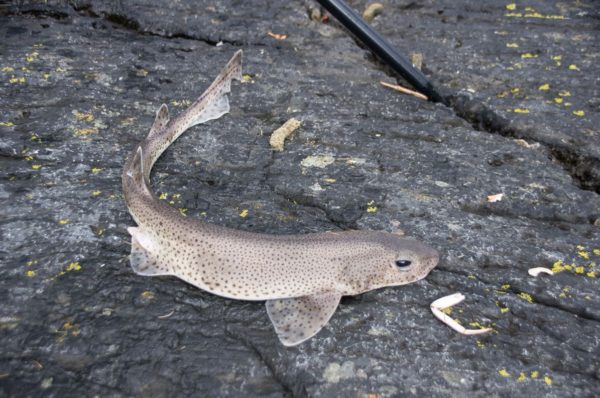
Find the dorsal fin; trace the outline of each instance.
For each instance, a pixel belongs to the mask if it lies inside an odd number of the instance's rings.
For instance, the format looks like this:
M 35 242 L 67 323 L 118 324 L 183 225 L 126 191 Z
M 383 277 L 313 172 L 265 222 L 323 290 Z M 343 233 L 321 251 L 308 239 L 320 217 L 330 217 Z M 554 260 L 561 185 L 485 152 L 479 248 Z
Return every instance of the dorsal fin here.
M 167 105 L 163 103 L 159 109 L 156 113 L 155 121 L 152 126 L 148 135 L 148 138 L 152 138 L 155 134 L 159 132 L 166 126 L 169 121 L 169 113 Z
M 135 155 L 133 167 L 139 167 L 140 175 L 140 176 L 144 176 L 144 171 L 143 154 L 142 146 L 140 145 L 137 150 Z
M 127 175 L 131 178 L 143 178 L 143 172 L 144 168 L 143 161 L 143 152 L 142 147 L 140 144 L 135 152 L 135 153 L 133 158 L 130 163 L 127 171 Z

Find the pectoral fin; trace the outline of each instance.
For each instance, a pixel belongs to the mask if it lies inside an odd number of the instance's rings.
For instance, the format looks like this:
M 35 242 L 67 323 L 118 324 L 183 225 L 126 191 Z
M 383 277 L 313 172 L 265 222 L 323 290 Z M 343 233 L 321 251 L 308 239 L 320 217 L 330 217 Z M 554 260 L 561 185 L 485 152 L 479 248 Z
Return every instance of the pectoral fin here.
M 169 271 L 168 266 L 161 264 L 158 260 L 156 254 L 158 252 L 158 248 L 152 237 L 145 233 L 138 227 L 129 227 L 128 231 L 131 235 L 131 252 L 129 257 L 131 266 L 135 273 L 141 275 L 150 276 L 167 275 L 171 274 Z
M 325 293 L 295 298 L 271 300 L 266 302 L 266 306 L 269 317 L 273 324 L 277 334 L 282 343 L 286 346 L 293 346 L 301 343 L 318 333 L 327 323 L 335 311 L 341 298 L 340 294 L 333 292 L 327 292 Z

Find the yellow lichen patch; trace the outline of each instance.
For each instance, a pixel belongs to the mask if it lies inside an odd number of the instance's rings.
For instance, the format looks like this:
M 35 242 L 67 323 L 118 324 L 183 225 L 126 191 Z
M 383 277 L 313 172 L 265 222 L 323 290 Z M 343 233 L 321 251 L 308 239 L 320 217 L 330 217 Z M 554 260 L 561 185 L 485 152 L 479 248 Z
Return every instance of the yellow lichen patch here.
M 528 109 L 524 108 L 515 108 L 514 111 L 515 113 L 528 114 L 530 111 Z
M 74 271 L 78 271 L 82 268 L 79 262 L 77 260 L 76 262 L 72 262 L 67 266 L 65 270 L 68 272 Z
M 367 212 L 370 213 L 374 213 L 378 211 L 378 207 L 375 205 L 375 201 L 373 200 L 372 200 L 367 203 Z
M 140 77 L 144 77 L 148 75 L 149 72 L 146 70 L 142 68 L 140 68 L 136 70 L 136 75 Z
M 538 89 L 541 91 L 546 91 L 550 89 L 550 85 L 548 83 L 541 85 Z
M 124 119 L 120 122 L 121 127 L 122 126 L 127 126 L 134 125 L 132 124 L 136 121 L 136 117 L 128 117 Z
M 531 295 L 527 293 L 523 292 L 522 292 L 518 294 L 518 296 L 529 303 L 533 303 L 533 299 Z
M 577 116 L 580 116 L 581 117 L 585 115 L 585 112 L 582 110 L 575 110 L 577 111 L 573 111 L 573 114 Z
M 36 274 L 37 273 L 33 270 L 27 270 L 25 274 L 28 277 L 34 277 Z
M 578 252 L 579 256 L 587 260 L 588 258 L 589 260 L 589 256 L 590 256 L 588 252 L 580 249 L 581 251 Z M 579 247 L 578 248 L 579 250 Z
M 531 378 L 533 379 L 537 379 L 539 376 L 539 371 L 532 371 L 530 375 Z
M 186 99 L 180 101 L 176 100 L 172 100 L 171 103 L 174 106 L 187 106 L 191 105 L 191 101 Z
M 475 280 L 477 279 L 475 275 L 470 274 L 470 275 L 467 276 L 468 279 Z
M 39 164 L 34 164 L 30 166 L 33 168 L 31 169 L 38 170 L 43 166 Z
M 517 380 L 517 382 L 522 382 L 526 380 L 526 376 L 524 372 L 521 372 L 518 377 Z
M 91 171 L 93 174 L 97 174 L 101 172 L 103 169 L 104 168 L 93 167 L 91 170 Z
M 447 315 L 451 315 L 453 310 L 453 308 L 452 307 L 449 307 L 441 309 L 442 312 Z
M 496 304 L 499 308 L 501 313 L 505 313 L 509 311 L 509 308 L 504 306 L 505 305 L 498 301 L 496 301 Z
M 511 48 L 517 48 L 519 47 L 518 43 L 506 43 L 506 47 Z
M 26 262 L 27 267 L 28 266 L 32 266 L 38 263 L 38 261 L 36 260 L 30 260 Z
M 523 16 L 529 18 L 553 19 L 556 19 L 560 20 L 565 19 L 565 17 L 561 15 L 548 15 L 542 14 L 538 12 L 530 12 L 532 13 L 527 13 Z
M 98 196 L 103 192 L 99 190 L 96 191 L 93 191 L 91 194 L 92 197 L 94 197 Z
M 559 260 L 554 263 L 552 268 L 552 272 L 557 273 L 564 271 L 565 269 L 564 264 L 563 266 L 562 260 Z
M 575 267 L 575 273 L 580 274 L 584 274 L 585 270 L 586 269 L 582 266 L 579 266 Z
M 56 338 L 59 343 L 63 343 L 66 337 L 70 334 L 73 336 L 77 336 L 80 332 L 78 327 L 70 322 L 66 322 L 58 329 L 54 329 L 54 333 L 58 334 Z
M 182 216 L 187 216 L 187 213 L 188 209 L 186 208 L 178 208 L 179 211 Z
M 480 348 L 485 348 L 486 345 L 482 342 L 483 341 L 478 340 L 476 342 L 477 347 Z
M 512 11 L 516 9 L 516 4 L 514 3 L 510 3 L 505 6 L 507 10 L 508 10 Z
M 485 329 L 489 327 L 482 325 L 478 322 L 476 321 L 472 321 L 474 322 L 469 322 L 469 326 L 473 328 L 481 329 Z
M 43 73 L 42 74 L 42 78 L 47 81 L 49 79 L 50 75 L 50 73 L 45 72 Z
M 0 69 L 3 72 L 10 72 L 14 71 L 14 68 L 9 66 L 5 66 L 1 68 Z
M 510 375 L 508 371 L 505 369 L 503 368 L 498 371 L 498 372 L 500 376 L 505 377 L 510 377 Z
M 9 81 L 11 84 L 15 84 L 19 83 L 22 84 L 26 83 L 26 81 L 25 77 L 18 77 L 14 75 L 13 74 L 9 80 Z
M 24 66 L 20 68 L 21 70 L 21 71 L 25 72 L 29 72 L 32 71 L 28 68 Z
M 600 256 L 600 249 L 593 249 L 592 251 L 594 255 L 599 256 Z
M 571 96 L 571 93 L 569 91 L 565 90 L 560 90 L 558 94 L 559 96 L 563 97 L 567 97 Z
M 10 121 L 5 121 L 7 122 L 0 122 L 0 126 L 9 127 L 15 126 L 14 125 L 14 123 Z
M 38 59 L 39 53 L 35 51 L 34 52 L 26 54 L 26 61 L 28 62 L 32 62 Z
M 35 133 L 31 133 L 30 140 L 33 141 L 41 141 L 41 138 Z
M 512 94 L 516 94 L 520 92 L 520 88 L 516 87 L 515 87 L 510 90 Z
M 95 133 L 98 131 L 94 128 L 75 128 L 74 131 L 74 135 L 80 137 L 87 136 L 91 134 Z
M 243 74 L 242 78 L 242 82 L 246 83 L 251 82 L 253 82 L 253 80 L 251 76 L 252 75 L 247 74 Z
M 570 298 L 574 297 L 570 294 L 569 293 L 569 287 L 564 287 L 566 288 L 563 288 L 561 293 L 559 295 L 560 298 Z
M 596 276 L 596 275 L 595 271 L 590 271 L 586 273 L 586 277 L 587 276 L 591 278 L 595 278 Z
M 150 300 L 154 299 L 155 295 L 152 291 L 147 291 L 147 290 L 141 293 L 141 295 L 142 299 L 149 300 Z
M 65 225 L 69 223 L 69 220 L 67 219 L 62 219 L 57 222 L 61 225 Z
M 520 54 L 522 59 L 527 59 L 538 58 L 538 55 L 536 54 L 529 53 Z
M 249 210 L 247 209 L 243 209 L 239 214 L 240 217 L 244 218 L 248 216 L 249 212 Z
M 506 290 L 510 288 L 512 286 L 509 284 L 503 284 L 501 287 L 502 290 Z
M 551 386 L 552 384 L 552 380 L 549 376 L 545 375 L 544 377 L 544 381 L 546 385 Z
M 181 195 L 181 194 L 176 193 L 171 195 L 171 200 L 169 200 L 169 204 L 174 205 L 176 203 L 176 199 L 178 201 Z
M 90 122 L 94 120 L 95 119 L 93 115 L 94 114 L 81 112 L 75 110 L 72 112 L 76 119 L 80 121 Z
M 569 70 L 575 70 L 579 71 L 580 69 L 576 66 L 578 65 L 572 64 L 571 63 L 568 67 Z
M 160 194 L 159 197 L 160 200 L 166 200 L 168 197 L 168 193 L 166 192 L 164 192 Z
M 554 102 L 559 104 L 563 102 L 563 98 L 557 97 L 555 99 L 554 97 Z
M 564 265 L 564 269 L 569 271 L 573 269 L 575 265 L 574 263 L 570 265 L 568 264 Z
M 331 183 L 331 184 L 336 182 L 337 180 L 333 178 L 323 178 L 322 181 L 326 183 Z
M 80 332 L 78 327 L 70 322 L 65 322 L 62 326 L 62 330 L 63 330 L 68 333 L 71 332 L 69 333 L 73 336 L 77 336 Z

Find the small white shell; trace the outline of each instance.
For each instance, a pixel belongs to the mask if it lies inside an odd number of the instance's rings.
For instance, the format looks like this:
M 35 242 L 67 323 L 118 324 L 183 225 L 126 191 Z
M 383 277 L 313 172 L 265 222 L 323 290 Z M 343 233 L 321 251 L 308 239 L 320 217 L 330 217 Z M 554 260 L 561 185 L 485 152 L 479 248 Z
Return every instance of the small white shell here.
M 494 329 L 489 328 L 477 329 L 467 329 L 449 316 L 442 312 L 443 309 L 450 307 L 459 303 L 465 299 L 464 295 L 460 293 L 456 293 L 443 297 L 436 300 L 430 304 L 430 308 L 435 317 L 457 332 L 464 335 L 475 335 L 490 332 Z
M 541 273 L 545 273 L 549 275 L 554 275 L 554 272 L 551 270 L 547 268 L 541 267 L 536 267 L 528 270 L 528 274 L 532 276 L 536 277 Z

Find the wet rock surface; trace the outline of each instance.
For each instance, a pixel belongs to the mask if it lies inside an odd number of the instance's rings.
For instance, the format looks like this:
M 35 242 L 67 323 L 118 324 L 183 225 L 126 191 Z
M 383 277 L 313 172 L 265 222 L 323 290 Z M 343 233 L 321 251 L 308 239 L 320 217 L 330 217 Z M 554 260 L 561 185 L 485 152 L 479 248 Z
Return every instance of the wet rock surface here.
M 381 88 L 378 81 L 394 79 L 335 24 L 312 20 L 314 3 L 178 2 L 165 9 L 159 2 L 79 2 L 71 4 L 28 4 L 1 8 L 0 123 L 0 253 L 2 257 L 0 389 L 5 396 L 179 396 L 183 395 L 246 396 L 594 396 L 600 394 L 600 307 L 599 282 L 600 239 L 598 69 L 598 12 L 594 2 L 556 3 L 398 2 L 387 4 L 371 23 L 404 51 L 423 53 L 423 67 L 449 99 L 451 107 L 428 103 Z M 294 349 L 279 345 L 262 303 L 234 301 L 207 294 L 174 278 L 144 278 L 133 274 L 127 263 L 130 219 L 121 197 L 120 170 L 128 153 L 145 135 L 161 102 L 177 113 L 200 94 L 236 49 L 243 48 L 246 83 L 233 85 L 230 115 L 188 131 L 157 162 L 152 183 L 156 192 L 188 216 L 231 227 L 260 232 L 286 234 L 341 229 L 401 229 L 437 248 L 444 258 L 425 281 L 346 298 L 327 327 L 314 338 Z M 430 315 L 429 302 L 458 290 L 468 297 L 449 314 L 470 328 L 492 326 L 496 332 L 478 337 L 459 336 Z M 303 122 L 280 153 L 271 152 L 269 134 L 293 116 Z M 555 269 L 556 276 L 531 278 L 526 270 L 537 265 Z M 487 202 L 487 195 L 504 193 L 500 202 Z M 289 35 L 284 41 L 268 36 L 268 32 Z M 353 2 L 359 11 L 366 2 Z

